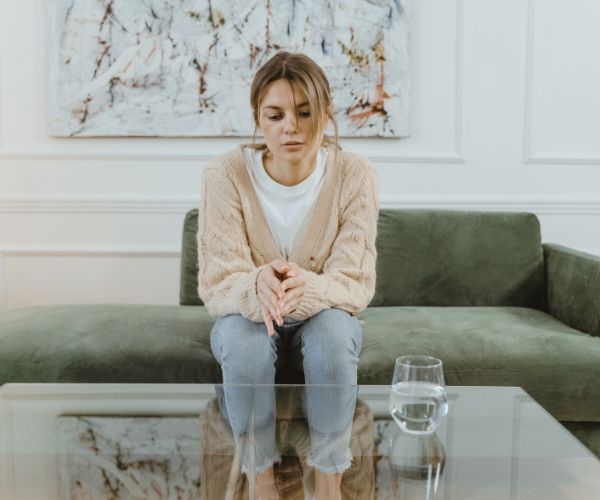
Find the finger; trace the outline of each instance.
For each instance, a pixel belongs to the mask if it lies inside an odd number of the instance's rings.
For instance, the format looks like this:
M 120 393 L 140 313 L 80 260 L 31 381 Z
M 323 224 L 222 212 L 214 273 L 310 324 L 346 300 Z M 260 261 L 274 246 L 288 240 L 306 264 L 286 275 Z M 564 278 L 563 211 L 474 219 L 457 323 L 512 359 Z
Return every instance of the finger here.
M 279 280 L 274 277 L 270 279 L 266 277 L 259 282 L 258 290 L 260 295 L 261 294 L 265 297 L 273 296 L 274 300 L 278 299 L 283 297 L 284 292 L 281 288 L 281 284 Z
M 272 309 L 270 313 L 273 319 L 274 319 L 278 326 L 282 326 L 283 324 L 283 308 L 279 306 L 273 309 Z
M 278 295 L 271 289 L 265 285 L 261 285 L 257 292 L 258 298 L 261 303 L 266 306 L 275 306 L 280 299 Z
M 273 269 L 279 273 L 282 274 L 286 273 L 289 269 L 289 267 L 288 263 L 278 259 L 271 262 L 270 264 Z
M 296 297 L 285 305 L 283 313 L 284 315 L 288 315 L 298 308 L 301 302 L 302 296 L 297 296 L 299 297 Z
M 283 309 L 286 310 L 288 309 L 290 304 L 294 302 L 298 302 L 304 295 L 304 289 L 301 287 L 290 290 L 287 294 L 283 302 Z
M 283 315 L 288 315 L 292 311 L 298 308 L 304 296 L 304 290 L 300 288 L 294 290 L 294 292 L 289 294 L 289 296 L 287 296 L 283 305 Z
M 271 298 L 273 299 L 267 301 L 265 305 L 267 310 L 271 316 L 276 322 L 278 326 L 282 326 L 283 322 L 282 312 L 283 308 L 283 304 L 282 300 L 279 300 L 275 298 Z
M 283 311 L 283 314 L 287 316 L 288 315 L 299 307 L 300 301 L 299 299 L 297 300 L 292 301 L 286 305 Z
M 287 278 L 296 277 L 300 274 L 300 268 L 297 264 L 293 262 L 289 262 L 289 269 L 286 275 Z
M 273 294 L 279 297 L 283 296 L 282 295 L 281 282 L 276 276 L 266 276 L 264 280 L 263 280 L 266 286 L 271 290 Z
M 292 289 L 300 286 L 305 284 L 306 282 L 305 278 L 303 277 L 294 277 L 296 278 L 291 278 L 287 279 L 281 283 L 281 288 L 284 292 L 290 289 Z
M 266 295 L 259 293 L 259 299 L 262 308 L 263 306 L 267 312 L 271 315 L 272 319 L 276 320 L 278 325 L 281 326 L 283 321 L 282 316 L 282 299 L 278 299 L 275 295 L 270 292 Z
M 270 337 L 274 335 L 274 329 L 271 315 L 267 311 L 264 306 L 261 305 L 261 311 L 264 323 L 265 323 L 267 330 L 267 332 Z
M 266 314 L 266 319 L 267 333 L 271 338 L 274 334 L 274 330 L 273 319 L 272 315 L 268 312 Z

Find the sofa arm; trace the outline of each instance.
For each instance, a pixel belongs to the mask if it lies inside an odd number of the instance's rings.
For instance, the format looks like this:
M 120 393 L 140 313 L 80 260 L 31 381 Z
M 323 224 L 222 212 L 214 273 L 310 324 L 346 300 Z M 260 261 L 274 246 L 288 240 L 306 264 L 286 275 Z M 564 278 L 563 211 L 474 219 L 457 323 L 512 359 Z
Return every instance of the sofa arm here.
M 543 244 L 547 292 L 547 303 L 550 314 L 571 327 L 596 336 L 600 336 L 600 257 L 595 256 L 554 244 Z

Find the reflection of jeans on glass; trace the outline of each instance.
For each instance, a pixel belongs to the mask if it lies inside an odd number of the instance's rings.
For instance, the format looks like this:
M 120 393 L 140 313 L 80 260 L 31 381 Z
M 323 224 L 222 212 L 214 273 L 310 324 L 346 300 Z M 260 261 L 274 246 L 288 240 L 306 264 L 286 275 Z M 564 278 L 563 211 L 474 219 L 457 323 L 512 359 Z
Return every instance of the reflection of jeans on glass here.
M 276 326 L 274 337 L 269 337 L 264 324 L 252 322 L 240 315 L 229 315 L 218 319 L 211 333 L 211 348 L 222 369 L 224 388 L 224 409 L 237 441 L 248 433 L 250 413 L 254 411 L 255 455 L 255 470 L 259 473 L 280 459 L 275 442 L 275 392 L 273 387 L 278 354 L 283 350 L 289 350 L 291 361 L 295 367 L 304 371 L 307 387 L 306 410 L 311 436 L 312 451 L 306 463 L 325 472 L 342 472 L 350 466 L 351 456 L 349 445 L 351 426 L 356 398 L 357 368 L 362 341 L 362 332 L 358 319 L 339 309 L 327 309 L 304 321 L 295 322 L 285 317 L 283 327 Z M 243 471 L 248 472 L 248 455 L 244 450 Z M 318 387 L 319 384 L 342 385 L 346 387 Z M 251 384 L 257 387 L 235 387 L 236 384 Z M 263 388 L 259 384 L 270 384 Z

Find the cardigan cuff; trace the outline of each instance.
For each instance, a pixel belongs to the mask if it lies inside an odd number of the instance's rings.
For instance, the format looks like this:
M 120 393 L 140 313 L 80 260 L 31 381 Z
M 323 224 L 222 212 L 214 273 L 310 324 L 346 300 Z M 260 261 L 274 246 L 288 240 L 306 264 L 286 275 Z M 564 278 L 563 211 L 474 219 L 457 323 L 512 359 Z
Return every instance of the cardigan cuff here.
M 322 281 L 321 277 L 312 271 L 303 270 L 307 277 L 304 295 L 299 305 L 296 309 L 290 316 L 293 319 L 298 321 L 305 320 L 326 309 L 330 308 L 329 304 L 325 302 L 326 293 L 324 293 Z

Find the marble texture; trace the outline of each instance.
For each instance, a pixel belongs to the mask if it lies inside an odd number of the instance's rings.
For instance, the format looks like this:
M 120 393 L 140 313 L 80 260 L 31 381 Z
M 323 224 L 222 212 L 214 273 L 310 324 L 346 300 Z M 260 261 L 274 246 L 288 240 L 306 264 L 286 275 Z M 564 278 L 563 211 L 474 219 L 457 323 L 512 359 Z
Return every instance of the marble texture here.
M 191 499 L 198 498 L 200 494 L 200 425 L 198 417 L 98 417 L 60 416 L 58 420 L 58 439 L 60 458 L 60 498 L 75 500 L 86 499 Z
M 254 131 L 249 106 L 249 86 L 253 75 L 260 65 L 280 49 L 305 52 L 324 68 L 332 84 L 340 133 L 344 136 L 407 136 L 409 131 L 410 77 L 409 40 L 410 0 L 319 0 L 310 2 L 298 0 L 249 0 L 241 3 L 224 0 L 50 0 L 49 5 L 49 133 L 54 136 L 250 136 Z

